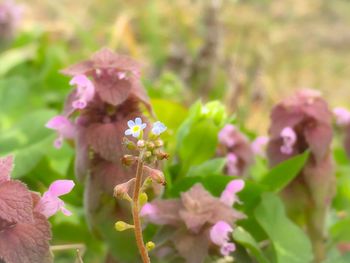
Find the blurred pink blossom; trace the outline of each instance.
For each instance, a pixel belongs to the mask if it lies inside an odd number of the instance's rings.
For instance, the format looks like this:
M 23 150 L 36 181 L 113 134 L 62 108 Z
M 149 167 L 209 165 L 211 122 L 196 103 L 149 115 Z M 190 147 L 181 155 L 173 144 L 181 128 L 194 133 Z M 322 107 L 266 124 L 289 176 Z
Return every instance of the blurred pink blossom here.
M 82 75 L 77 75 L 73 77 L 69 83 L 71 85 L 76 85 L 77 87 L 77 91 L 76 98 L 77 99 L 72 102 L 72 107 L 75 109 L 84 109 L 87 105 L 93 98 L 95 93 L 95 89 L 93 83 L 87 77 L 87 76 L 80 74 Z
M 251 144 L 252 149 L 255 155 L 265 156 L 265 149 L 267 144 L 269 140 L 270 139 L 266 136 L 258 136 Z
M 232 228 L 227 222 L 223 221 L 219 221 L 211 228 L 210 233 L 210 238 L 213 243 L 221 247 L 220 251 L 222 255 L 227 256 L 236 249 L 234 243 L 228 241 L 230 240 L 229 236 L 232 232 L 233 230 Z
M 336 119 L 337 126 L 344 127 L 350 124 L 350 112 L 346 109 L 341 107 L 337 107 L 333 109 L 333 113 Z
M 281 136 L 283 140 L 283 144 L 280 149 L 283 154 L 290 155 L 293 151 L 293 147 L 295 144 L 297 140 L 297 136 L 294 130 L 290 127 L 285 127 L 281 132 Z
M 234 176 L 239 175 L 238 163 L 238 159 L 236 155 L 233 153 L 228 153 L 227 157 L 226 158 L 227 171 L 228 175 L 230 175 Z
M 49 120 L 46 125 L 47 128 L 55 130 L 58 134 L 58 138 L 55 140 L 54 145 L 57 148 L 61 148 L 64 139 L 73 139 L 75 136 L 75 128 L 73 123 L 68 119 L 64 116 L 60 115 L 58 115 Z
M 233 180 L 229 183 L 227 185 L 225 189 L 222 193 L 220 197 L 220 199 L 221 201 L 229 206 L 232 206 L 238 199 L 236 194 L 242 190 L 244 188 L 245 184 L 244 180 L 238 179 L 234 180 Z
M 40 200 L 35 207 L 35 211 L 36 211 L 42 214 L 47 218 L 49 218 L 60 210 L 61 210 L 64 215 L 69 216 L 73 214 L 63 206 L 65 206 L 65 202 L 58 197 L 70 193 L 73 188 L 75 184 L 72 180 L 57 180 L 51 184 L 47 192 L 44 193 Z

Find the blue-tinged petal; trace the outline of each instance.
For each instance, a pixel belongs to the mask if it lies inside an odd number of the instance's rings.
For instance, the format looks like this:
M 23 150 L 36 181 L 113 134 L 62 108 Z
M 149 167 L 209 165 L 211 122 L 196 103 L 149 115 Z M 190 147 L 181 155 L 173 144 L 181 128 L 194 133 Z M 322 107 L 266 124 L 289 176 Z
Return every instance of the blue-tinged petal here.
M 142 119 L 138 117 L 135 119 L 135 123 L 138 125 L 141 125 L 142 123 Z
M 129 120 L 127 123 L 129 128 L 131 128 L 135 126 L 136 125 L 134 121 L 133 120 Z
M 144 129 L 148 126 L 146 125 L 148 124 L 145 123 L 141 124 L 140 128 L 143 130 Z
M 127 129 L 125 132 L 125 135 L 132 135 L 133 133 L 131 129 Z

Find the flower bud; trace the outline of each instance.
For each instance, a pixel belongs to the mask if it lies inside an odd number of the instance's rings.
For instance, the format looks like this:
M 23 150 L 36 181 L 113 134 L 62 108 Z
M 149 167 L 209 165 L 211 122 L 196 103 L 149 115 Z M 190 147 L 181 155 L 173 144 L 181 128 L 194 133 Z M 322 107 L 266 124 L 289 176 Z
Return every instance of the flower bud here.
M 137 148 L 135 144 L 133 144 L 135 143 L 131 141 L 125 137 L 123 137 L 123 141 L 122 143 L 127 149 L 132 150 L 136 150 Z
M 162 171 L 148 167 L 149 166 L 144 166 L 144 169 L 149 173 L 149 177 L 155 182 L 164 186 L 166 185 L 166 183 L 164 175 Z
M 125 199 L 131 201 L 131 199 L 128 193 L 132 184 L 134 183 L 135 179 L 135 178 L 132 179 L 126 182 L 115 186 L 114 191 L 114 197 L 122 199 Z
M 154 142 L 154 143 L 157 148 L 163 147 L 164 146 L 164 142 L 160 139 L 159 139 Z
M 135 156 L 131 155 L 124 155 L 121 159 L 122 164 L 126 166 L 130 166 L 135 163 L 135 162 L 137 158 Z
M 145 204 L 147 203 L 148 199 L 148 197 L 146 193 L 142 192 L 141 194 L 140 192 L 139 200 L 139 204 L 141 207 Z
M 153 150 L 155 147 L 155 143 L 151 142 L 147 142 L 147 147 L 149 150 Z
M 145 159 L 146 158 L 150 158 L 152 156 L 152 152 L 150 151 L 146 151 L 144 154 Z
M 169 154 L 165 152 L 161 151 L 157 151 L 155 154 L 158 160 L 164 160 L 164 159 L 168 160 L 169 158 Z
M 143 149 L 145 146 L 145 141 L 143 140 L 139 140 L 137 143 L 137 147 L 141 149 Z
M 150 241 L 146 243 L 146 247 L 147 251 L 150 251 L 154 249 L 155 247 L 155 243 L 151 241 Z
M 120 232 L 123 231 L 134 228 L 134 225 L 127 224 L 126 222 L 122 221 L 117 221 L 115 224 L 115 229 Z

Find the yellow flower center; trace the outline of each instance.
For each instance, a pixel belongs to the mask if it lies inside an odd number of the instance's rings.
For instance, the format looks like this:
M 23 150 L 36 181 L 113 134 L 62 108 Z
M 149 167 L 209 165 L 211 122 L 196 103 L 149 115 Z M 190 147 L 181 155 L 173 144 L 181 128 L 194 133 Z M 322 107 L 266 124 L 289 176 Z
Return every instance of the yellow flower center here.
M 136 125 L 137 126 L 132 127 L 132 131 L 135 133 L 139 131 L 140 131 L 140 126 Z

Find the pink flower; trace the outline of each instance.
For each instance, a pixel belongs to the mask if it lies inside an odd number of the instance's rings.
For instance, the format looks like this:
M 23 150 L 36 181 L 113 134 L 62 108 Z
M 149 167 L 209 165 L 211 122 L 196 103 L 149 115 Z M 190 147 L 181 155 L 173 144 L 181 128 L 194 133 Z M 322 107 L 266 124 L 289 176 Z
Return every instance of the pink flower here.
M 334 117 L 335 115 L 337 125 L 342 127 L 346 126 L 350 124 L 350 113 L 347 109 L 339 107 L 335 108 L 333 110 Z
M 84 109 L 87 105 L 87 103 L 93 99 L 95 92 L 95 88 L 92 82 L 84 75 L 77 75 L 73 77 L 69 83 L 71 85 L 76 85 L 77 87 L 77 99 L 72 102 L 72 107 L 75 109 Z
M 259 136 L 252 142 L 251 146 L 254 153 L 254 154 L 262 156 L 266 155 L 265 154 L 265 148 L 269 140 L 270 139 L 266 136 Z
M 227 161 L 225 171 L 229 175 L 243 175 L 253 161 L 254 156 L 251 145 L 245 135 L 243 134 L 231 124 L 228 124 L 219 132 L 218 137 L 219 145 L 218 143 L 217 154 L 219 156 L 226 156 Z
M 63 139 L 73 139 L 75 136 L 75 128 L 72 122 L 64 116 L 60 115 L 54 117 L 47 122 L 46 127 L 50 129 L 56 130 L 58 134 L 58 138 L 55 140 L 54 145 L 57 148 L 61 148 L 63 141 Z
M 236 249 L 234 243 L 228 241 L 230 240 L 229 235 L 233 230 L 231 226 L 227 223 L 224 221 L 219 221 L 211 228 L 210 233 L 210 238 L 213 243 L 221 247 L 220 251 L 222 255 L 227 256 Z
M 245 186 L 245 182 L 244 181 L 240 179 L 235 179 L 237 180 L 232 180 L 226 187 L 224 191 L 222 193 L 220 199 L 221 201 L 229 206 L 232 206 L 238 199 L 236 194 L 241 191 L 244 187 Z
M 45 192 L 35 208 L 35 212 L 36 211 L 42 214 L 47 218 L 49 218 L 60 210 L 61 210 L 64 215 L 70 216 L 72 213 L 64 207 L 65 205 L 64 201 L 59 198 L 59 196 L 67 194 L 72 190 L 75 184 L 72 180 L 57 180 L 51 184 L 47 192 Z
M 236 141 L 235 136 L 231 136 L 235 133 L 236 129 L 234 125 L 229 124 L 225 126 L 224 127 L 220 132 L 219 131 L 218 138 L 220 143 L 228 147 L 233 147 L 236 143 Z
M 232 176 L 239 175 L 238 163 L 238 159 L 236 155 L 233 153 L 229 153 L 226 158 L 227 162 L 226 161 L 227 169 L 228 174 Z
M 288 155 L 292 154 L 293 150 L 293 146 L 294 146 L 297 140 L 297 136 L 294 130 L 290 127 L 285 127 L 281 132 L 281 134 L 280 134 L 283 140 L 283 144 L 280 149 L 282 153 Z

